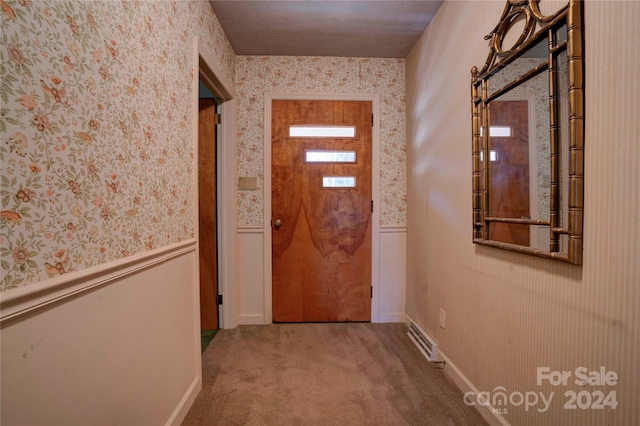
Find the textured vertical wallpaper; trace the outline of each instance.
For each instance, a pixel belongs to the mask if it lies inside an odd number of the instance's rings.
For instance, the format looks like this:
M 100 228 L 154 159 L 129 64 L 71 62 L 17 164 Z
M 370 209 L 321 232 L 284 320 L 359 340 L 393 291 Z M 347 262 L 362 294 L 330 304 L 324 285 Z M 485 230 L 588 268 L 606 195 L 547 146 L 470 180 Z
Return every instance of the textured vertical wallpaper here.
M 405 60 L 400 59 L 342 58 L 334 57 L 291 57 L 237 56 L 236 61 L 236 89 L 238 97 L 238 176 L 258 176 L 258 191 L 238 191 L 238 226 L 262 226 L 264 202 L 263 193 L 264 173 L 271 173 L 263 169 L 263 142 L 264 92 L 377 93 L 381 95 L 380 176 L 380 221 L 382 225 L 404 226 L 406 219 L 406 166 L 405 91 Z
M 638 31 L 640 2 L 584 1 L 584 82 L 585 86 L 584 157 L 584 263 L 580 266 L 472 244 L 470 67 L 483 63 L 489 48 L 484 37 L 494 27 L 504 8 L 504 2 L 486 1 L 466 2 L 446 1 L 407 59 L 408 158 L 407 265 L 406 313 L 425 328 L 438 343 L 440 351 L 488 398 L 510 424 L 522 426 L 575 425 L 640 425 L 640 167 L 640 111 L 638 69 L 640 54 Z M 582 383 L 577 376 L 576 369 L 616 373 L 616 384 Z M 538 367 L 571 374 L 565 385 L 537 379 Z M 554 397 L 546 407 L 540 399 L 530 407 L 518 402 L 518 392 Z M 439 327 L 440 308 L 446 310 L 446 329 Z M 449 122 L 451 130 L 443 133 L 437 126 Z M 600 396 L 609 398 L 610 405 L 599 405 Z
M 208 2 L 156 1 L 3 1 L 1 18 L 2 22 L 0 148 L 2 170 L 1 187 L 0 257 L 3 291 L 193 238 L 193 176 L 192 105 L 193 37 L 197 35 L 229 78 L 233 78 L 235 56 Z

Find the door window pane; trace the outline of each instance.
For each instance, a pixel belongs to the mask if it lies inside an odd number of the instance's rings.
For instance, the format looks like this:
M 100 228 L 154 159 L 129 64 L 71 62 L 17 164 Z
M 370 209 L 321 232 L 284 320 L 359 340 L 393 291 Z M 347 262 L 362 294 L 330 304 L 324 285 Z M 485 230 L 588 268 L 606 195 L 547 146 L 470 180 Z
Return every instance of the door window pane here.
M 512 128 L 507 126 L 490 126 L 490 136 L 493 137 L 512 137 Z M 481 126 L 480 131 L 480 136 L 484 135 L 483 134 L 483 129 Z
M 355 126 L 337 126 L 293 125 L 289 126 L 289 137 L 303 137 L 310 138 L 308 137 L 329 138 L 355 138 Z
M 498 155 L 497 151 L 493 150 L 490 150 L 490 160 L 491 162 L 495 162 L 498 161 Z M 484 161 L 484 151 L 481 151 L 480 154 L 480 161 Z
M 356 188 L 356 180 L 354 176 L 323 176 L 323 188 Z
M 356 163 L 356 151 L 339 151 L 317 150 L 305 150 L 305 162 L 330 163 L 328 162 L 347 163 Z

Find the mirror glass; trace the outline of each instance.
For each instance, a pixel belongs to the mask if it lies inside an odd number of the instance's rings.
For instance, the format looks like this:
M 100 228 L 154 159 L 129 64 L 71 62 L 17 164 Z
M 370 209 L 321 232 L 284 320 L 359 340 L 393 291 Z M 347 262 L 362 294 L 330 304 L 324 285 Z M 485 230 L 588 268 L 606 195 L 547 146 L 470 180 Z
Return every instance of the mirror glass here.
M 489 140 L 490 150 L 496 154 L 491 156 L 488 166 L 490 178 L 489 183 L 489 206 L 488 213 L 490 217 L 533 219 L 549 222 L 550 213 L 549 209 L 550 195 L 550 159 L 548 97 L 548 77 L 546 73 L 540 73 L 518 85 L 503 95 L 488 103 L 490 115 Z M 549 231 L 548 225 L 537 225 L 533 226 L 513 223 L 495 223 L 490 229 L 489 239 L 503 242 L 544 249 L 548 245 Z M 490 78 L 489 87 L 496 85 L 500 87 L 511 81 L 514 74 L 525 73 L 539 64 L 534 58 L 520 58 L 510 64 L 500 73 Z M 495 133 L 492 129 L 498 126 L 508 128 L 510 132 Z
M 505 85 L 522 78 L 529 71 L 540 66 L 546 66 L 548 58 L 548 41 L 545 37 L 537 43 L 530 49 L 525 52 L 519 57 L 491 76 L 489 87 L 489 96 L 493 95 L 498 91 L 504 89 Z M 548 95 L 548 82 L 544 93 Z M 545 101 L 548 107 L 548 96 Z
M 486 38 L 490 40 L 490 52 L 483 70 L 472 69 L 472 101 L 474 212 L 474 242 L 480 244 L 581 264 L 582 255 L 582 170 L 583 124 L 581 10 L 581 2 L 572 0 L 552 16 L 542 16 L 534 10 L 526 10 L 529 4 L 516 7 L 509 1 L 497 26 Z M 514 23 L 519 25 L 517 40 L 512 44 Z M 506 52 L 502 45 L 510 45 Z

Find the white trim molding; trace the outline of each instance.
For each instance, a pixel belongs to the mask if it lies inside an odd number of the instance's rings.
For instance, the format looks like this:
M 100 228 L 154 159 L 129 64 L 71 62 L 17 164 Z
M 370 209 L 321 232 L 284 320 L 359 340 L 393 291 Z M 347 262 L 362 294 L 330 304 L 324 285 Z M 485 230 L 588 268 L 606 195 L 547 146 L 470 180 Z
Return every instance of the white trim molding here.
M 238 226 L 237 229 L 237 234 L 262 234 L 266 231 L 265 230 L 262 226 Z
M 108 285 L 118 280 L 138 272 L 196 250 L 196 240 L 192 239 L 155 250 L 138 254 L 81 271 L 66 274 L 47 280 L 27 286 L 3 292 L 0 299 L 0 324 L 8 321 L 54 304 L 90 291 L 99 287 Z
M 179 426 L 187 415 L 197 396 L 200 392 L 202 388 L 202 379 L 199 374 L 192 382 L 183 396 L 181 400 L 174 410 L 166 424 L 168 426 Z
M 445 354 L 439 346 L 438 351 L 438 355 L 444 362 L 444 372 L 450 377 L 454 383 L 464 394 L 471 393 L 478 395 L 480 391 L 475 386 L 450 359 Z M 481 405 L 476 403 L 474 407 L 489 424 L 493 426 L 510 426 L 510 423 L 501 415 L 497 409 L 488 403 Z
M 202 79 L 221 103 L 217 109 L 222 118 L 221 123 L 217 128 L 218 135 L 217 153 L 218 163 L 217 170 L 218 258 L 218 290 L 224 297 L 224 304 L 220 306 L 220 328 L 233 328 L 237 326 L 237 308 L 235 262 L 235 243 L 237 202 L 236 198 L 237 164 L 236 155 L 237 101 L 233 83 L 221 70 L 217 65 L 214 57 L 199 40 L 196 36 L 194 42 L 194 61 L 200 65 L 194 71 L 194 84 L 196 88 L 194 95 L 194 155 L 194 187 L 197 195 L 198 174 L 197 170 L 198 120 L 198 81 Z M 195 196 L 195 235 L 198 235 L 198 200 Z
M 269 325 L 272 321 L 272 251 L 271 228 L 271 136 L 272 100 L 324 100 L 347 101 L 372 101 L 372 111 L 374 115 L 374 120 L 372 132 L 372 197 L 375 205 L 372 215 L 372 267 L 371 283 L 373 290 L 371 305 L 371 322 L 379 322 L 379 301 L 380 297 L 379 284 L 380 219 L 379 211 L 380 185 L 380 95 L 376 93 L 339 93 L 303 92 L 272 92 L 264 94 L 264 211 L 263 215 L 264 243 L 264 323 Z
M 243 325 L 263 325 L 266 323 L 266 319 L 264 315 L 254 314 L 240 314 L 240 316 L 239 323 Z

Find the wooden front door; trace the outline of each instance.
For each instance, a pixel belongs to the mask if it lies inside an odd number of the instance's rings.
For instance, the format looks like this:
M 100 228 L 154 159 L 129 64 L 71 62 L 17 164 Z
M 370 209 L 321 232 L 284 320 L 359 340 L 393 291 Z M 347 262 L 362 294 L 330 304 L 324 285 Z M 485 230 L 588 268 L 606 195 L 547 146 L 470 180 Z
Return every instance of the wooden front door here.
M 372 199 L 371 184 L 372 142 L 372 104 L 368 102 L 274 100 L 272 105 L 272 309 L 274 322 L 371 321 L 371 221 Z M 290 126 L 312 126 L 353 126 L 356 135 L 344 137 L 290 136 Z
M 201 330 L 213 330 L 218 329 L 217 290 L 217 226 L 216 203 L 216 126 L 215 122 L 216 106 L 216 99 L 200 99 L 199 104 L 198 170 L 199 230 L 200 297 Z
M 495 158 L 491 158 L 490 216 L 510 218 L 530 218 L 529 130 L 528 119 L 528 101 L 494 101 L 490 103 L 491 126 L 499 126 L 511 129 L 511 135 L 507 137 L 497 137 L 491 136 L 491 150 L 495 152 Z M 530 246 L 530 228 L 526 225 L 493 222 L 490 226 L 490 239 L 502 242 Z

